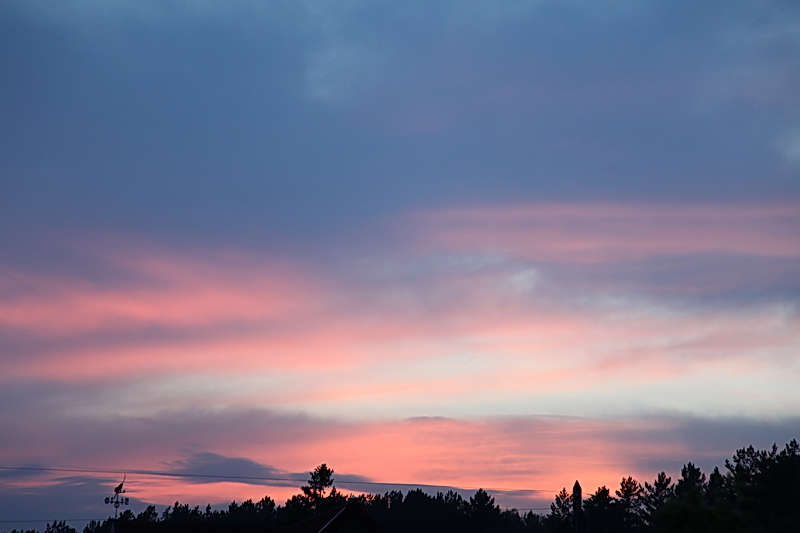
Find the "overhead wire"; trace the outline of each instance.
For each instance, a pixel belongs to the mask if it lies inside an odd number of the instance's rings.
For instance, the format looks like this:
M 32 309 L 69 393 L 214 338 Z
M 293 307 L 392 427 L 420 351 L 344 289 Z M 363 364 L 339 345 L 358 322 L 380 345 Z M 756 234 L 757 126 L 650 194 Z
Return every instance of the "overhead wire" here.
M 293 482 L 300 484 L 307 481 L 302 479 L 283 477 L 247 476 L 212 474 L 198 474 L 154 471 L 150 470 L 138 470 L 82 468 L 16 467 L 0 465 L 0 470 L 13 471 L 55 472 L 66 473 L 139 475 L 148 476 L 157 476 L 177 478 L 205 478 L 225 480 L 260 481 Z M 545 489 L 531 489 L 488 487 L 462 487 L 451 485 L 395 482 L 346 480 L 339 479 L 340 484 L 347 485 L 394 486 L 413 487 L 438 488 L 447 488 L 457 490 L 475 490 L 479 489 L 512 492 L 560 492 L 555 490 Z M 0 520 L 0 523 L 46 523 L 51 521 L 44 519 L 29 519 L 25 520 Z M 549 510 L 549 507 L 514 508 L 518 511 L 528 511 Z M 104 520 L 104 518 L 69 518 L 62 521 L 81 521 Z
M 103 518 L 67 518 L 59 520 L 39 519 L 12 520 L 0 520 L 0 523 L 39 523 L 62 522 L 90 521 L 94 520 L 96 521 L 108 519 L 108 516 Z
M 308 481 L 302 479 L 282 477 L 248 476 L 212 474 L 199 474 L 155 471 L 149 470 L 139 470 L 76 468 L 17 467 L 0 465 L 0 470 L 37 471 L 46 472 L 81 473 L 102 474 L 128 474 L 182 478 L 202 478 L 232 480 L 267 481 L 274 481 L 304 483 Z M 462 487 L 453 485 L 376 481 L 368 481 L 348 480 L 339 478 L 339 483 L 343 485 L 401 486 L 410 487 L 449 488 L 457 490 L 476 490 L 480 489 L 509 492 L 548 492 L 557 493 L 561 491 L 548 489 L 530 489 L 495 487 Z

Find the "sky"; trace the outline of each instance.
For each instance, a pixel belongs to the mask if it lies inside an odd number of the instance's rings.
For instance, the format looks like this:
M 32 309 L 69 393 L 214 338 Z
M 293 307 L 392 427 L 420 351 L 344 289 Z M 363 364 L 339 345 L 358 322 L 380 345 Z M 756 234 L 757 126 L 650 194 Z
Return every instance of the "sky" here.
M 45 528 L 41 520 L 103 518 L 114 512 L 103 501 L 125 472 L 131 509 L 138 514 L 149 504 L 217 505 L 270 495 L 282 504 L 321 462 L 333 468 L 338 489 L 356 493 L 422 487 L 429 491 L 490 489 L 502 506 L 545 511 L 556 491 L 579 480 L 587 494 L 629 475 L 651 482 L 662 469 L 675 479 L 688 460 L 708 471 L 741 447 L 781 445 L 800 435 L 800 5 L 793 1 L 379 0 L 206 1 L 148 0 L 6 0 L 0 4 L 0 500 L 0 530 Z

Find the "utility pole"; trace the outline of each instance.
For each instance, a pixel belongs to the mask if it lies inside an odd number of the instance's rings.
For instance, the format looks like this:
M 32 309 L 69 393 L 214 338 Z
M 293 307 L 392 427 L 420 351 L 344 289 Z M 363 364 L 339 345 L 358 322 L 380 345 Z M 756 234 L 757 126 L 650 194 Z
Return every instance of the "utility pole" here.
M 580 533 L 579 524 L 581 512 L 582 500 L 582 494 L 581 487 L 577 479 L 574 485 L 572 497 L 573 501 L 573 511 L 574 533 Z

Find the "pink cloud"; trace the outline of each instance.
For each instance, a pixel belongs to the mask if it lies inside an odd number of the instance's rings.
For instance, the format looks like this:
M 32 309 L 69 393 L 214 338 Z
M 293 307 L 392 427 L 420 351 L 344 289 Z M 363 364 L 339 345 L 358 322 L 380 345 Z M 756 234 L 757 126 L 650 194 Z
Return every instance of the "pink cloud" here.
M 111 275 L 103 281 L 3 270 L 0 327 L 10 335 L 2 357 L 4 385 L 16 382 L 69 384 L 77 390 L 64 405 L 64 413 L 150 415 L 162 408 L 270 408 L 330 415 L 345 413 L 350 419 L 432 415 L 468 416 L 475 413 L 593 414 L 599 409 L 629 413 L 666 409 L 694 409 L 708 413 L 785 413 L 797 406 L 795 355 L 800 344 L 800 326 L 790 301 L 727 305 L 694 305 L 575 280 L 593 274 L 594 262 L 657 253 L 691 253 L 721 248 L 743 254 L 796 254 L 797 237 L 784 229 L 797 223 L 794 209 L 590 205 L 459 210 L 424 214 L 416 219 L 429 233 L 413 233 L 403 249 L 375 250 L 376 261 L 340 260 L 334 267 L 311 268 L 299 258 L 265 259 L 254 254 L 168 251 L 150 246 L 106 248 L 88 258 L 102 263 Z M 530 264 L 525 256 L 578 264 L 583 271 Z M 470 260 L 493 246 L 502 257 L 496 261 Z M 637 395 L 649 387 L 658 391 L 640 402 Z M 706 233 L 689 232 L 687 224 L 701 226 Z M 451 258 L 440 249 L 459 252 Z
M 528 491 L 528 499 L 551 500 L 556 491 L 578 479 L 589 491 L 601 485 L 615 486 L 623 475 L 633 475 L 642 480 L 651 480 L 657 472 L 650 464 L 659 462 L 677 464 L 706 457 L 725 458 L 733 449 L 694 450 L 682 439 L 680 419 L 634 419 L 536 418 L 518 417 L 471 419 L 422 418 L 405 420 L 350 423 L 261 419 L 263 426 L 229 424 L 209 413 L 206 418 L 192 420 L 160 433 L 154 433 L 162 424 L 140 428 L 139 445 L 113 449 L 113 437 L 123 437 L 110 424 L 103 424 L 110 440 L 87 444 L 92 452 L 91 467 L 164 471 L 168 469 L 158 458 L 169 457 L 175 445 L 165 446 L 178 428 L 186 439 L 201 439 L 202 445 L 231 456 L 245 456 L 264 464 L 279 465 L 284 471 L 304 472 L 325 461 L 340 474 L 338 486 L 357 491 L 379 492 L 394 484 L 446 486 L 473 489 L 481 487 L 503 491 Z M 128 475 L 133 497 L 165 506 L 179 500 L 197 505 L 270 495 L 279 501 L 299 490 L 295 488 L 270 486 L 192 478 L 162 478 L 145 474 Z M 342 476 L 350 472 L 388 486 L 347 484 Z M 290 430 L 285 437 L 262 439 L 268 433 L 281 430 L 284 425 Z M 198 427 L 199 422 L 211 427 L 212 432 Z M 215 434 L 223 426 L 229 431 Z M 83 439 L 91 438 L 92 430 Z
M 154 325 L 172 327 L 199 326 L 228 321 L 261 321 L 298 312 L 308 306 L 310 293 L 322 290 L 292 266 L 276 261 L 257 261 L 254 257 L 224 258 L 213 261 L 148 250 L 135 254 L 114 256 L 112 268 L 118 271 L 135 275 L 136 281 L 119 281 L 116 285 L 72 277 L 35 275 L 7 269 L 0 271 L 0 287 L 9 295 L 0 300 L 0 324 L 14 328 L 33 330 L 40 334 L 74 334 L 102 329 L 124 329 Z
M 343 291 L 330 282 L 323 289 L 312 279 L 298 284 L 302 304 L 287 296 L 283 307 L 258 308 L 259 294 L 247 277 L 199 263 L 199 269 L 214 273 L 166 276 L 163 271 L 181 271 L 178 267 L 142 268 L 147 274 L 158 271 L 161 279 L 197 279 L 186 286 L 197 288 L 197 305 L 187 299 L 185 323 L 174 325 L 171 311 L 161 315 L 157 304 L 143 321 L 169 328 L 189 326 L 188 335 L 175 338 L 152 337 L 92 340 L 72 346 L 61 343 L 28 357 L 5 357 L 3 378 L 73 383 L 79 387 L 98 382 L 118 383 L 125 394 L 95 402 L 110 410 L 149 413 L 166 401 L 177 407 L 197 404 L 207 408 L 260 406 L 330 412 L 339 407 L 354 416 L 398 415 L 450 413 L 462 404 L 462 415 L 488 401 L 500 412 L 520 412 L 520 405 L 544 405 L 539 412 L 552 412 L 555 401 L 569 391 L 582 391 L 583 402 L 570 408 L 585 409 L 592 393 L 609 400 L 609 389 L 625 379 L 641 387 L 651 384 L 667 387 L 689 378 L 699 379 L 685 395 L 702 408 L 730 376 L 749 371 L 752 384 L 771 382 L 777 394 L 792 371 L 776 383 L 770 373 L 788 365 L 800 342 L 798 318 L 777 308 L 748 311 L 673 309 L 646 300 L 623 300 L 610 306 L 595 302 L 578 306 L 521 296 L 495 279 L 507 274 L 460 274 L 445 278 L 432 306 L 427 285 L 405 287 L 417 293 L 402 302 L 385 304 L 385 288 Z M 219 310 L 204 306 L 204 295 L 214 292 L 217 282 L 240 297 L 249 305 Z M 225 325 L 239 314 L 254 326 L 246 331 Z M 685 407 L 667 396 L 649 407 Z M 266 286 L 279 282 L 273 270 L 265 270 Z M 167 282 L 163 298 L 168 301 L 173 287 Z M 295 285 L 288 283 L 278 289 L 293 293 Z M 140 289 L 135 285 L 127 289 L 134 299 Z M 767 398 L 762 409 L 775 403 Z M 789 406 L 796 395 L 788 393 Z
M 792 204 L 765 206 L 740 206 L 641 204 L 541 204 L 449 209 L 419 213 L 406 222 L 417 231 L 420 249 L 489 251 L 512 254 L 539 261 L 588 263 L 641 258 L 651 256 L 721 251 L 742 254 L 800 257 L 800 206 Z
M 328 320 L 315 315 L 302 317 L 286 331 L 241 333 L 235 330 L 214 338 L 183 339 L 175 341 L 155 339 L 130 345 L 65 348 L 6 363 L 7 376 L 78 380 L 115 376 L 123 362 L 128 376 L 171 376 L 205 374 L 234 378 L 261 372 L 317 372 L 362 367 L 376 361 L 418 364 L 460 352 L 492 365 L 490 372 L 503 376 L 536 376 L 557 388 L 577 373 L 592 381 L 620 372 L 643 379 L 655 375 L 663 379 L 673 372 L 685 373 L 709 360 L 757 357 L 765 348 L 779 353 L 799 344 L 796 322 L 792 317 L 712 314 L 630 316 L 595 310 L 547 313 L 536 309 L 521 309 L 511 304 L 500 313 L 479 298 L 465 306 L 447 311 L 441 318 L 426 314 L 415 316 L 402 312 L 385 312 L 380 325 L 360 321 L 360 313 Z M 323 387 L 303 396 L 307 402 L 376 392 L 385 395 L 412 388 L 433 380 L 442 391 L 473 386 L 462 376 L 450 387 L 433 367 L 427 375 L 409 376 L 399 374 L 402 384 L 359 380 L 365 373 L 354 371 L 352 382 L 344 386 Z M 516 379 L 509 380 L 503 388 L 514 390 Z

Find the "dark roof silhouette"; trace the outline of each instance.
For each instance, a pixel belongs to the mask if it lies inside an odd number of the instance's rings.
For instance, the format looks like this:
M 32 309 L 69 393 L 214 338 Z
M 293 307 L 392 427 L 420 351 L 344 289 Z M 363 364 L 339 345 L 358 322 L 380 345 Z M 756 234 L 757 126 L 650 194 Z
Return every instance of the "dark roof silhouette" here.
M 356 498 L 351 498 L 344 504 L 318 514 L 283 530 L 284 533 L 382 533 L 382 531 L 361 505 Z

